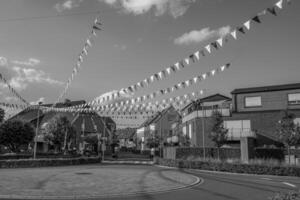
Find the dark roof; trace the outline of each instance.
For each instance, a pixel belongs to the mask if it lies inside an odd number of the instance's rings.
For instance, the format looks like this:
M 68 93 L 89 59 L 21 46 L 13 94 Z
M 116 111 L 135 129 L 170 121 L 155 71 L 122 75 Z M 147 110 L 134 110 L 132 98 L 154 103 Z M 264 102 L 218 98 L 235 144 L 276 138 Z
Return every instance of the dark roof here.
M 67 107 L 75 106 L 83 104 L 87 103 L 86 102 L 85 100 L 78 100 L 78 101 L 62 102 L 57 103 L 55 106 L 56 108 Z M 50 107 L 54 104 L 43 104 L 40 106 Z
M 278 85 L 268 86 L 260 87 L 244 88 L 236 89 L 231 92 L 231 94 L 237 94 L 248 93 L 265 92 L 277 91 L 284 90 L 300 89 L 300 83 L 295 83 L 293 84 Z
M 136 132 L 136 129 L 134 128 L 127 128 L 123 129 L 118 129 L 116 132 L 117 138 L 120 139 L 129 139 L 133 138 Z
M 188 108 L 194 104 L 196 103 L 197 104 L 207 102 L 212 102 L 225 100 L 223 101 L 231 101 L 231 98 L 228 97 L 218 93 L 213 95 L 212 95 L 202 98 L 195 100 L 197 101 L 191 102 L 191 103 L 187 105 L 183 108 L 180 110 L 184 110 Z
M 103 121 L 105 121 L 106 125 L 109 129 L 114 128 L 110 125 L 115 126 L 115 122 L 109 117 L 103 117 L 94 112 L 90 113 L 79 113 L 61 112 L 57 112 L 53 111 L 45 113 L 43 113 L 40 109 L 39 116 L 39 125 L 42 125 L 52 119 L 54 116 L 59 115 L 67 117 L 70 122 L 73 122 L 73 125 L 77 131 L 81 131 L 83 122 L 84 122 L 85 126 L 85 133 L 93 133 L 97 132 L 102 133 L 104 128 L 103 125 Z M 25 109 L 10 119 L 11 120 L 22 120 L 26 122 L 31 122 L 35 127 L 37 121 L 38 109 Z M 83 104 L 81 103 L 86 101 L 73 101 L 66 105 L 64 103 L 60 103 L 56 104 L 56 106 L 61 107 L 65 107 Z M 53 104 L 48 104 L 46 105 L 42 105 L 45 106 L 50 106 Z M 97 130 L 95 130 L 95 125 L 97 128 Z M 107 133 L 107 128 L 106 131 Z

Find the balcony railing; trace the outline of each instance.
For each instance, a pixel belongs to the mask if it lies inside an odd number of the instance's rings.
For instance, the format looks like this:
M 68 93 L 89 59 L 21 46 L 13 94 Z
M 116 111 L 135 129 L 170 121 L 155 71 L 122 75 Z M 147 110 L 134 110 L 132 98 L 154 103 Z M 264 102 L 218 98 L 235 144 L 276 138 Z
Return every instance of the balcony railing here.
M 206 110 L 201 111 L 203 110 L 194 111 L 184 116 L 182 120 L 183 123 L 187 121 L 191 120 L 195 118 L 202 117 L 211 117 L 213 112 L 216 111 L 217 111 L 223 115 L 221 116 L 227 116 L 227 117 L 231 116 L 231 112 L 229 108 L 220 108 L 216 109 L 212 109 Z
M 243 137 L 248 137 L 255 138 L 256 136 L 255 131 L 254 133 L 251 129 L 247 128 L 230 128 L 229 130 L 228 128 L 227 139 L 229 141 L 235 141 L 239 140 Z

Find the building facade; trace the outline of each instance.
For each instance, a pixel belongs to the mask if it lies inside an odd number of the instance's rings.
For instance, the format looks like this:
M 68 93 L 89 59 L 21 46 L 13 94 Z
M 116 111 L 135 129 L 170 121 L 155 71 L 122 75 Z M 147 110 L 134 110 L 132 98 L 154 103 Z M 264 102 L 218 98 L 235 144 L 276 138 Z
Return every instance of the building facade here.
M 158 113 L 155 116 L 145 121 L 137 130 L 137 139 L 138 147 L 142 150 L 148 149 L 147 148 L 147 139 L 150 137 L 158 137 L 162 143 L 166 143 L 167 142 L 167 138 L 172 135 L 172 125 L 177 122 L 180 118 L 181 117 L 178 111 L 172 106 L 171 106 Z
M 235 89 L 232 93 L 232 99 L 219 94 L 214 95 L 201 99 L 199 99 L 185 107 L 182 111 L 183 115 L 183 134 L 186 134 L 191 140 L 191 146 L 212 146 L 214 145 L 209 138 L 209 134 L 212 128 L 211 119 L 211 114 L 214 110 L 218 111 L 222 114 L 224 121 L 224 125 L 228 130 L 228 145 L 233 146 L 238 146 L 242 138 L 251 138 L 255 139 L 255 145 L 261 147 L 268 145 L 278 145 L 276 133 L 276 125 L 282 118 L 286 110 L 295 115 L 295 123 L 300 123 L 300 83 L 292 84 L 271 86 L 248 88 Z

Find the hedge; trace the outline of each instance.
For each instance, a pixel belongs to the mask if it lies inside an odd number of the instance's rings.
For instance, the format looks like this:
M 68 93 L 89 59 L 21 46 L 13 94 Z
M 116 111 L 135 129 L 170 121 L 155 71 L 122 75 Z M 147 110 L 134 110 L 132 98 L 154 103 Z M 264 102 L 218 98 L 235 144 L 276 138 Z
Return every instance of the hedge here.
M 61 153 L 57 154 L 53 153 L 37 153 L 37 158 L 73 158 L 82 156 L 78 154 L 76 155 L 72 155 L 70 154 L 64 155 Z M 0 160 L 4 160 L 19 159 L 29 159 L 33 157 L 33 154 L 17 154 L 13 155 L 0 155 Z
M 100 157 L 81 157 L 79 158 L 66 158 L 46 159 L 35 159 L 37 160 L 29 159 L 9 160 L 0 160 L 0 168 L 17 168 L 36 167 L 40 167 L 55 166 L 74 165 L 89 164 L 98 163 L 102 162 Z
M 236 163 L 216 162 L 198 161 L 178 160 L 164 159 L 160 158 L 156 158 L 155 161 L 156 164 L 172 167 L 197 169 L 213 171 L 220 171 L 236 173 L 256 174 L 265 175 L 290 176 L 293 176 L 300 177 L 300 167 L 292 166 L 272 166 L 252 164 L 240 164 Z

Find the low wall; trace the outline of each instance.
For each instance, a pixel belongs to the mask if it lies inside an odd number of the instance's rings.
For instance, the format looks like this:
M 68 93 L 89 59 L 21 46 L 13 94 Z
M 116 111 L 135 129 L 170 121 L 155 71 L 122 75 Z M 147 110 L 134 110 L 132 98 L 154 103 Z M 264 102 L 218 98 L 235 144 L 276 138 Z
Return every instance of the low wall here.
M 159 165 L 167 166 L 171 167 L 182 168 L 196 169 L 214 171 L 219 171 L 236 173 L 255 174 L 266 175 L 289 176 L 293 176 L 300 177 L 300 168 L 295 166 L 277 166 L 250 164 L 229 163 L 223 162 L 211 162 L 197 161 L 177 160 L 157 158 L 155 158 L 155 163 Z
M 17 168 L 36 167 L 40 167 L 57 166 L 74 165 L 89 164 L 100 163 L 101 161 L 100 157 L 82 157 L 78 158 L 66 158 L 46 159 L 35 159 L 37 160 L 29 159 L 7 160 L 0 160 L 0 168 Z
M 199 157 L 203 157 L 203 148 L 199 147 L 168 147 L 164 148 L 164 158 L 169 159 L 185 159 L 191 156 Z M 241 152 L 239 148 L 220 148 L 220 158 L 223 159 L 240 159 L 241 157 Z M 205 154 L 207 158 L 218 158 L 218 149 L 216 148 L 205 148 Z

